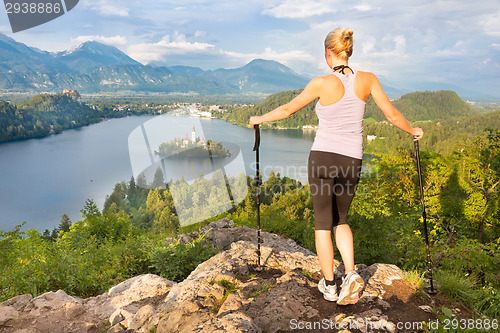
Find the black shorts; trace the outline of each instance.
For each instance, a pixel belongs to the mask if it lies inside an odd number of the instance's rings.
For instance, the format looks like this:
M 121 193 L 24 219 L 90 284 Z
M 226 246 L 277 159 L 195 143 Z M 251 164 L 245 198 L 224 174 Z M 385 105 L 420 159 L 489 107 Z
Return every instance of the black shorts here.
M 316 151 L 311 151 L 309 156 L 308 165 L 308 180 L 312 196 L 315 219 L 315 230 L 330 230 L 334 227 L 341 224 L 347 224 L 347 216 L 350 205 L 354 197 L 359 180 L 361 171 L 362 160 L 330 152 Z

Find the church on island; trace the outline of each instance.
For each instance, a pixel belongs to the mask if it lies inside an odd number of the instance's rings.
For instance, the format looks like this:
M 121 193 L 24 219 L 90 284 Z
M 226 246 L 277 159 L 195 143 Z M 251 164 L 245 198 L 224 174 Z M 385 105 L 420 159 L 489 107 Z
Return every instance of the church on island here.
M 207 142 L 204 140 L 200 140 L 200 138 L 198 137 L 196 137 L 196 131 L 194 125 L 191 134 L 191 142 L 189 139 L 187 133 L 186 136 L 182 141 L 181 149 L 182 148 L 188 147 L 189 143 L 195 144 L 202 145 L 205 147 L 207 147 Z M 176 145 L 179 145 L 178 142 L 179 141 L 176 141 Z
M 211 140 L 203 140 L 197 137 L 194 125 L 191 134 L 191 138 L 186 134 L 185 138 L 178 137 L 168 142 L 164 142 L 159 145 L 159 149 L 154 153 L 165 157 L 177 155 L 177 156 L 192 157 L 200 157 L 207 156 L 205 151 L 209 151 L 210 157 L 227 157 L 233 155 L 221 145 L 223 143 L 218 143 Z

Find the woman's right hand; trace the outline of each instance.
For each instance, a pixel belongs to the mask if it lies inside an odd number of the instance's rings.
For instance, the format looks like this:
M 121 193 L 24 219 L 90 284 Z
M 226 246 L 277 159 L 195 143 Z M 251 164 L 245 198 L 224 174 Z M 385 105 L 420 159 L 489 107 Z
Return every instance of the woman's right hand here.
M 255 125 L 258 125 L 262 123 L 261 119 L 260 121 L 260 116 L 252 116 L 254 117 L 250 117 L 249 123 L 250 127 L 254 128 Z
M 414 138 L 414 141 L 416 141 L 420 140 L 423 136 L 424 132 L 423 132 L 422 128 L 414 127 L 416 128 L 413 128 L 412 134 Z

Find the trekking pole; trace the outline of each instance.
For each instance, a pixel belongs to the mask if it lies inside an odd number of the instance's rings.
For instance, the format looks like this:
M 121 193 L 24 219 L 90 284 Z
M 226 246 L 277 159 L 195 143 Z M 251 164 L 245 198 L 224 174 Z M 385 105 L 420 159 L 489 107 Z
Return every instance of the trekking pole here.
M 424 226 L 424 233 L 426 245 L 427 259 L 428 268 L 430 279 L 430 288 L 428 291 L 429 294 L 435 294 L 438 292 L 434 289 L 433 280 L 432 263 L 431 261 L 429 243 L 428 232 L 427 228 L 426 213 L 424 197 L 424 193 L 423 186 L 421 169 L 419 149 L 419 144 L 418 140 L 414 142 L 414 146 L 416 154 L 417 166 L 418 175 L 419 179 L 420 193 L 420 197 L 422 208 L 422 215 Z
M 258 250 L 257 248 L 258 260 L 258 266 L 261 267 L 261 253 L 260 248 L 261 238 L 260 215 L 260 164 L 259 157 L 260 135 L 260 130 L 259 125 L 254 125 L 255 133 L 255 142 L 253 150 L 256 152 L 256 170 L 255 183 L 257 187 L 256 201 L 257 205 L 257 223 L 258 229 L 257 234 Z

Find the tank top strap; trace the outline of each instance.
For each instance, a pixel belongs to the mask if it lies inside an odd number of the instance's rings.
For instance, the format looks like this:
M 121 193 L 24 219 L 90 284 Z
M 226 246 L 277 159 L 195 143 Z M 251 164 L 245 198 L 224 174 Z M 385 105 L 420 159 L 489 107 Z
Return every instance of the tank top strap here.
M 345 75 L 342 74 L 337 72 L 333 72 L 337 78 L 339 78 L 343 85 L 346 92 L 347 93 L 354 93 L 354 85 L 355 79 L 357 72 L 353 70 L 353 72 L 349 74 Z

